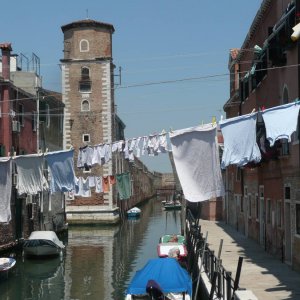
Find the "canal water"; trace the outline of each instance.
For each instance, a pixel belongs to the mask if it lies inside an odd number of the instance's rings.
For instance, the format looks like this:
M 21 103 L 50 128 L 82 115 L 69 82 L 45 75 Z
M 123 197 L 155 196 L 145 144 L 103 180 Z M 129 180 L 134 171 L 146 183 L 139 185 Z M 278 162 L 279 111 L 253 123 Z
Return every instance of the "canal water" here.
M 181 218 L 180 211 L 165 211 L 159 199 L 153 198 L 146 202 L 141 207 L 142 213 L 140 219 L 130 220 L 125 220 L 118 225 L 108 226 L 82 226 L 70 227 L 67 236 L 64 241 L 66 248 L 65 253 L 60 257 L 45 259 L 34 259 L 24 258 L 21 252 L 9 253 L 17 259 L 16 267 L 8 273 L 7 277 L 2 274 L 0 278 L 0 300 L 21 300 L 30 299 L 37 300 L 41 299 L 46 300 L 72 299 L 81 300 L 120 300 L 125 298 L 125 292 L 127 287 L 136 271 L 142 268 L 148 259 L 157 257 L 157 246 L 160 235 L 174 233 L 181 233 Z

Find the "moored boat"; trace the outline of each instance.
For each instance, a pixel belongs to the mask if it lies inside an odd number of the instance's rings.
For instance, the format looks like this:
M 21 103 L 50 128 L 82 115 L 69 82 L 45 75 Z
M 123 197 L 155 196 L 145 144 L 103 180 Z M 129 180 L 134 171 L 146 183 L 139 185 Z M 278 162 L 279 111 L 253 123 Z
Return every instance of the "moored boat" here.
M 180 266 L 176 259 L 170 258 L 162 259 L 158 258 L 156 259 L 150 259 L 147 263 L 141 270 L 137 271 L 128 288 L 126 294 L 126 300 L 137 299 L 143 299 L 153 291 L 160 293 L 161 292 L 166 299 L 188 300 L 192 299 L 192 281 L 190 276 L 186 270 Z
M 138 208 L 138 207 L 134 207 L 130 209 L 127 211 L 127 216 L 130 217 L 139 217 L 141 213 L 141 209 Z
M 27 240 L 25 240 L 23 246 L 24 254 L 28 256 L 48 256 L 59 255 L 65 247 L 63 243 L 59 240 L 55 232 L 53 231 L 33 231 Z
M 9 270 L 13 268 L 15 266 L 16 262 L 16 260 L 12 258 L 8 257 L 1 257 L 0 260 L 0 275 L 1 273 L 5 273 L 7 274 Z
M 182 206 L 180 201 L 170 201 L 165 203 L 164 202 L 164 206 L 165 210 L 180 210 Z

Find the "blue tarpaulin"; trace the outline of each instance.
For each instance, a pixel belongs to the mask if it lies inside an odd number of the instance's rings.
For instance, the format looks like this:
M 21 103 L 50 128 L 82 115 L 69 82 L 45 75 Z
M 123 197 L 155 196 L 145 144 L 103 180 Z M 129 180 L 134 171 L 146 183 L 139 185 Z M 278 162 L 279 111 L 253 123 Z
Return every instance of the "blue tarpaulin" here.
M 137 271 L 130 284 L 127 290 L 126 294 L 135 295 L 141 295 L 146 294 L 146 287 L 148 280 L 153 280 L 157 282 L 165 294 L 171 292 L 176 293 L 185 292 L 191 296 L 192 296 L 192 281 L 190 276 L 186 270 L 180 266 L 176 259 L 172 258 L 157 258 L 155 259 L 150 259 L 147 263 L 141 270 Z

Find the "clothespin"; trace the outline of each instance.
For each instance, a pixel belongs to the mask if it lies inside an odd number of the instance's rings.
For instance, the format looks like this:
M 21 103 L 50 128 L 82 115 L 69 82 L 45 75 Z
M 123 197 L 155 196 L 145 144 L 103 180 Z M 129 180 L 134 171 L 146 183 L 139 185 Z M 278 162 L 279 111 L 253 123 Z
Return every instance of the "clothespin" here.
M 164 128 L 161 133 L 161 134 L 165 134 L 166 132 Z
M 251 114 L 255 112 L 256 109 L 254 107 L 251 113 Z
M 170 127 L 170 131 L 172 134 L 173 130 L 172 127 Z
M 214 115 L 212 118 L 212 125 L 213 127 L 216 123 L 216 117 Z
M 16 155 L 16 152 L 13 152 L 13 157 L 17 156 Z
M 8 157 L 12 156 L 11 155 L 10 151 L 9 153 L 8 151 Z
M 47 155 L 48 151 L 48 148 L 46 148 L 45 152 Z
M 204 121 L 202 119 L 201 124 L 202 127 L 204 125 Z

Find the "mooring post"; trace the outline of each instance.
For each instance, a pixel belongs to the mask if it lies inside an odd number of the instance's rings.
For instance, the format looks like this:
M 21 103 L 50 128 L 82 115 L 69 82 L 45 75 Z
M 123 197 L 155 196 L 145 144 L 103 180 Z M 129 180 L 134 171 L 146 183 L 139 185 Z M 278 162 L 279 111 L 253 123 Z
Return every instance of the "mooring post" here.
M 234 283 L 233 293 L 237 290 L 239 286 L 239 282 L 240 278 L 242 265 L 243 261 L 243 257 L 239 257 L 238 265 L 237 268 L 236 275 Z
M 227 297 L 226 298 L 227 300 L 231 300 L 232 293 L 231 290 L 231 277 L 232 273 L 230 272 L 226 272 L 226 293 Z

